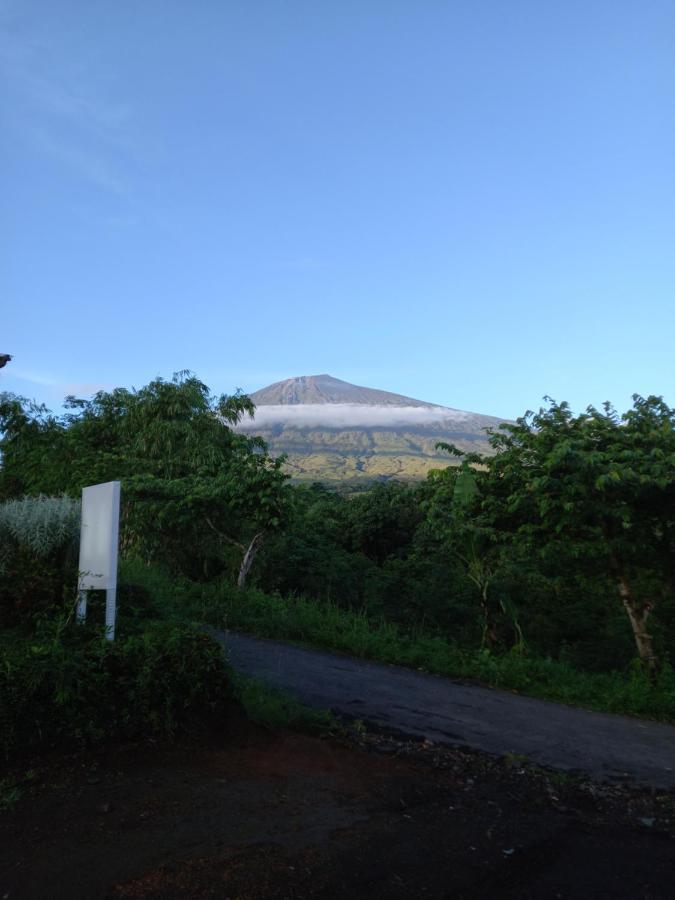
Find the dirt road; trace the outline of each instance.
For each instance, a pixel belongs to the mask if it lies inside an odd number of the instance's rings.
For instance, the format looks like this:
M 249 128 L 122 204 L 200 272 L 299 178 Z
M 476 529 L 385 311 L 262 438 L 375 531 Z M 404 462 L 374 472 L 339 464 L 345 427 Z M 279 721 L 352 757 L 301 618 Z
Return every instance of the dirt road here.
M 288 691 L 308 705 L 330 709 L 385 728 L 447 744 L 469 747 L 501 755 L 509 753 L 525 756 L 538 764 L 565 770 L 579 770 L 601 779 L 632 780 L 641 785 L 675 790 L 675 727 L 623 716 L 591 712 L 397 667 L 379 664 L 228 632 L 215 634 L 225 647 L 234 668 Z

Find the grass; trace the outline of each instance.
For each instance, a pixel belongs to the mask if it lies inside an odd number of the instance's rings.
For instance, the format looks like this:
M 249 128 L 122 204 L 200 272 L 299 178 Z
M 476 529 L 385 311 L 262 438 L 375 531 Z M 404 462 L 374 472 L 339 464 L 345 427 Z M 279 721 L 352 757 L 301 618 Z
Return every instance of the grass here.
M 282 691 L 270 687 L 255 679 L 235 673 L 232 678 L 232 688 L 234 697 L 241 705 L 250 720 L 274 729 L 285 728 L 312 734 L 326 734 L 335 732 L 338 728 L 337 722 L 329 711 L 312 709 L 298 702 Z
M 22 635 L 17 631 L 0 632 L 0 681 L 9 702 L 0 702 L 0 743 L 7 758 L 15 752 L 60 744 L 62 738 L 93 741 L 106 736 L 142 732 L 151 724 L 156 731 L 173 732 L 196 702 L 201 719 L 204 702 L 212 713 L 226 693 L 238 700 L 251 720 L 272 728 L 288 728 L 313 733 L 331 733 L 338 727 L 330 713 L 307 708 L 283 693 L 244 676 L 221 673 L 222 655 L 215 647 L 211 650 L 186 625 L 193 623 L 232 628 L 266 638 L 279 639 L 446 676 L 476 680 L 492 686 L 579 707 L 675 722 L 675 672 L 666 664 L 653 682 L 638 665 L 625 672 L 590 673 L 577 670 L 564 662 L 513 652 L 500 655 L 461 647 L 441 635 L 407 629 L 385 620 L 375 620 L 361 612 L 301 597 L 269 595 L 255 589 L 239 591 L 229 582 L 199 584 L 171 578 L 160 570 L 129 559 L 121 565 L 119 614 L 120 640 L 112 647 L 96 638 L 90 647 L 79 628 L 71 637 L 87 644 L 76 652 L 49 634 Z M 0 808 L 10 809 L 21 797 L 21 785 L 0 780 Z M 100 696 L 111 690 L 117 717 L 112 725 L 99 723 Z
M 440 675 L 477 680 L 492 686 L 536 697 L 594 710 L 626 714 L 666 721 L 675 721 L 675 672 L 666 664 L 653 682 L 638 665 L 627 672 L 590 673 L 576 670 L 564 662 L 512 652 L 501 655 L 461 648 L 440 636 L 417 632 L 407 633 L 394 623 L 374 621 L 364 614 L 300 597 L 282 597 L 251 590 L 240 593 L 224 585 L 220 591 L 212 591 L 202 610 L 210 624 L 241 630 L 262 637 L 286 640 L 364 658 L 402 665 Z
M 160 610 L 163 617 L 191 620 L 243 631 L 262 637 L 285 640 L 354 656 L 405 666 L 439 675 L 471 679 L 499 688 L 587 709 L 675 722 L 675 673 L 667 663 L 653 682 L 637 664 L 627 672 L 590 673 L 578 670 L 562 661 L 513 652 L 500 655 L 460 647 L 444 637 L 417 630 L 407 631 L 391 622 L 372 619 L 364 613 L 305 598 L 269 595 L 255 589 L 238 591 L 228 583 L 198 585 L 187 581 L 174 581 L 157 569 L 127 561 L 122 570 L 123 578 L 141 587 L 152 600 L 153 611 Z
M 222 615 L 223 592 L 229 587 L 221 584 L 216 591 L 212 585 L 203 585 L 183 579 L 172 579 L 160 568 L 146 565 L 135 559 L 126 559 L 120 563 L 120 582 L 133 587 L 131 595 L 137 599 L 131 613 L 121 604 L 119 610 L 120 622 L 123 626 L 126 618 L 130 630 L 146 628 L 146 617 L 155 617 L 181 624 L 188 622 L 195 624 L 218 621 Z M 311 734 L 325 734 L 334 732 L 338 726 L 335 719 L 328 711 L 312 709 L 298 702 L 280 690 L 269 687 L 255 679 L 230 671 L 230 678 L 233 697 L 241 704 L 248 718 L 257 723 L 272 728 L 286 728 Z

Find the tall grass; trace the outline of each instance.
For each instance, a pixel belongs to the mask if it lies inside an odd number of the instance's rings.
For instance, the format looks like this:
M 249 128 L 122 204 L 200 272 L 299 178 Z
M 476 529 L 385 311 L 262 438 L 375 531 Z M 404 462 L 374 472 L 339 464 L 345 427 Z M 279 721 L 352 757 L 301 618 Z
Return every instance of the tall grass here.
M 0 539 L 5 552 L 0 553 L 0 566 L 5 566 L 7 559 L 7 542 L 14 541 L 18 545 L 24 547 L 37 557 L 44 558 L 69 545 L 74 546 L 79 534 L 81 505 L 80 501 L 65 496 L 59 497 L 38 496 L 12 500 L 0 503 Z
M 315 647 L 422 670 L 440 675 L 477 680 L 492 686 L 540 698 L 601 711 L 627 714 L 675 722 L 675 673 L 670 665 L 665 665 L 653 681 L 638 664 L 624 672 L 590 673 L 577 670 L 563 662 L 511 652 L 501 655 L 462 648 L 442 637 L 417 631 L 408 633 L 393 623 L 373 620 L 363 613 L 300 597 L 283 597 L 252 590 L 239 592 L 224 586 L 203 605 L 210 624 L 240 630 L 262 637 L 294 641 Z

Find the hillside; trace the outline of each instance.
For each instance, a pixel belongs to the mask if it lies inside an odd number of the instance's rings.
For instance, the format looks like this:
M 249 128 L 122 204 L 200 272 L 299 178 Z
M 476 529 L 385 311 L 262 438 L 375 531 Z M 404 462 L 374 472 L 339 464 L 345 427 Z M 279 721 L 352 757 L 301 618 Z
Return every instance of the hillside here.
M 444 467 L 450 463 L 449 454 L 437 451 L 435 446 L 438 441 L 452 442 L 462 449 L 489 452 L 485 429 L 498 427 L 502 419 L 446 407 L 381 390 L 355 385 L 324 374 L 291 378 L 266 387 L 250 395 L 256 406 L 255 420 L 242 423 L 241 429 L 262 435 L 274 454 L 288 454 L 288 471 L 295 479 L 350 484 L 375 480 L 423 478 L 431 468 Z

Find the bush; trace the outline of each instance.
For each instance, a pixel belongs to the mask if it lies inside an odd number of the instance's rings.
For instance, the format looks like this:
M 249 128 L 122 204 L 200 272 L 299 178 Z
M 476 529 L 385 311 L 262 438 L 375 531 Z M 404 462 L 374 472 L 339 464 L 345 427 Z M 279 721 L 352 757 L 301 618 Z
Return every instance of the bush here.
M 207 727 L 221 722 L 230 699 L 229 672 L 218 644 L 203 633 L 185 626 L 155 624 L 142 634 L 114 643 L 103 640 L 99 631 L 61 621 L 50 626 L 42 625 L 33 640 L 21 641 L 0 651 L 0 748 L 6 760 L 51 747 L 82 746 L 110 738 L 169 737 L 182 732 Z
M 0 505 L 0 532 L 10 536 L 17 544 L 30 550 L 35 556 L 44 559 L 65 548 L 73 548 L 79 535 L 81 510 L 81 502 L 66 496 L 58 497 L 39 496 L 7 501 Z
M 0 503 L 0 624 L 12 624 L 30 619 L 48 610 L 62 605 L 66 594 L 74 599 L 77 576 L 77 546 L 80 524 L 80 502 L 64 496 L 28 498 Z
M 187 579 L 171 576 L 162 566 L 150 565 L 133 556 L 120 559 L 118 579 L 118 623 L 127 633 L 145 630 L 149 620 L 157 619 L 179 623 L 189 621 L 200 623 L 209 620 L 209 611 L 216 600 L 220 601 L 220 584 L 216 587 L 210 583 L 192 582 Z M 236 593 L 236 588 L 232 585 L 231 590 Z

